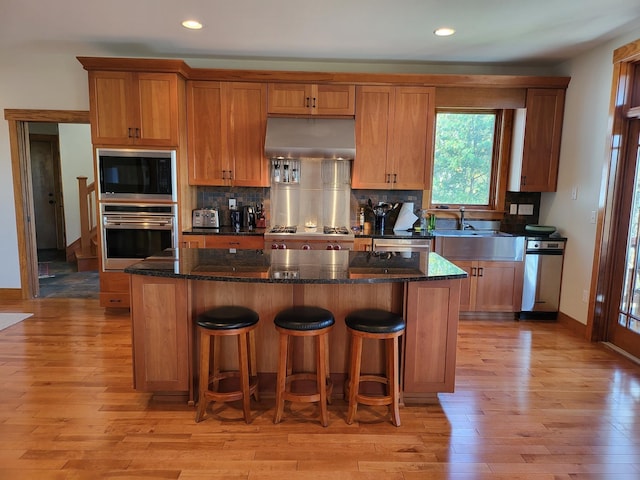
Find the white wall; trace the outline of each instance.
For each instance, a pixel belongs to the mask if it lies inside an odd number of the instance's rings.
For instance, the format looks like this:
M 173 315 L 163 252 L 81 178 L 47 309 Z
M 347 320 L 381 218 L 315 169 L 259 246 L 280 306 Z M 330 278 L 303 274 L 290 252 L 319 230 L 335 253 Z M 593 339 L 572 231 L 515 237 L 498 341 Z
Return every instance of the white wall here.
M 564 264 L 560 311 L 584 324 L 587 322 L 588 303 L 582 299 L 585 292 L 589 295 L 595 242 L 596 226 L 590 219 L 593 212 L 598 210 L 603 169 L 606 161 L 607 151 L 606 139 L 608 127 L 608 118 L 613 70 L 613 51 L 619 47 L 640 38 L 640 31 L 612 41 L 576 58 L 562 66 L 563 74 L 571 77 L 566 99 L 557 193 L 542 193 L 540 223 L 556 226 L 568 239 Z M 577 200 L 570 199 L 573 187 L 577 187 Z
M 90 124 L 58 124 L 59 136 L 62 182 L 64 204 L 66 243 L 67 247 L 80 237 L 80 217 L 78 187 L 77 176 L 86 176 L 88 184 L 92 182 L 94 176 Z

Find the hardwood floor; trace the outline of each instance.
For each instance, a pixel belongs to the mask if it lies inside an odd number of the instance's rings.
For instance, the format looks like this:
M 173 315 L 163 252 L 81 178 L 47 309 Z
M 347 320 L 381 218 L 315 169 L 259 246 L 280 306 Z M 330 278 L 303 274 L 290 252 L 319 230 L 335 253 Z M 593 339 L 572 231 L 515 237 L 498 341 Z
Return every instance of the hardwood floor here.
M 0 312 L 34 312 L 34 316 L 0 332 L 0 479 L 182 479 L 316 480 L 529 479 L 596 479 L 637 480 L 640 476 L 640 367 L 600 345 L 587 343 L 557 324 L 492 320 L 462 320 L 460 327 L 456 393 L 441 395 L 436 405 L 401 407 L 402 427 L 391 426 L 384 409 L 360 406 L 355 424 L 345 425 L 346 404 L 340 399 L 333 400 L 328 428 L 320 427 L 314 405 L 286 410 L 282 423 L 273 425 L 273 397 L 252 404 L 254 421 L 246 426 L 239 406 L 214 407 L 213 416 L 196 425 L 194 409 L 185 405 L 160 404 L 132 390 L 130 327 L 127 315 L 106 314 L 93 299 L 43 299 L 0 304 Z

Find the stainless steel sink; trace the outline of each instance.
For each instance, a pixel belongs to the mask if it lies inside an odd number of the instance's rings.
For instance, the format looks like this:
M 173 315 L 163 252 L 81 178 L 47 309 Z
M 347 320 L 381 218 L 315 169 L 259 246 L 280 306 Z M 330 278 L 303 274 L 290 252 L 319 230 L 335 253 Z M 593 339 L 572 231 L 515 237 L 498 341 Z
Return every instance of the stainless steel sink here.
M 435 246 L 434 251 L 444 257 L 451 260 L 482 260 L 505 261 L 523 261 L 525 246 L 525 237 L 516 236 L 506 233 L 494 231 L 470 230 L 437 230 L 433 232 L 435 237 Z

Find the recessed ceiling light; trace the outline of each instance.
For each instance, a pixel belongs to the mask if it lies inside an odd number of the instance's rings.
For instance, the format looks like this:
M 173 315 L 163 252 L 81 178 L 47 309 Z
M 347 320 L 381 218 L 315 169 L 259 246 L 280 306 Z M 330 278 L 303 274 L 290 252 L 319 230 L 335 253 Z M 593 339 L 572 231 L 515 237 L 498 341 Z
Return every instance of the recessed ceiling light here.
M 454 34 L 455 33 L 455 29 L 447 27 L 442 27 L 435 30 L 434 33 L 437 36 L 450 36 Z
M 201 23 L 196 20 L 186 20 L 182 22 L 182 26 L 188 29 L 197 30 L 201 29 L 203 26 Z

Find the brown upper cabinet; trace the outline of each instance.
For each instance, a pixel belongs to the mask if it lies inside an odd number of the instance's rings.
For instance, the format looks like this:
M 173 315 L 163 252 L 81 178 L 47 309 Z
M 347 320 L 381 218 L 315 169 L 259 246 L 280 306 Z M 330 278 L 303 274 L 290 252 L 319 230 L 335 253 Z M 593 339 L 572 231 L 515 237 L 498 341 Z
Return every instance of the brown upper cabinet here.
M 269 185 L 268 170 L 268 162 L 264 155 L 264 142 L 266 130 L 266 103 L 267 87 L 264 83 L 242 82 L 189 81 L 187 85 L 187 120 L 189 171 L 189 183 L 193 185 L 265 187 Z
M 355 108 L 355 85 L 344 85 L 289 83 L 270 83 L 268 87 L 268 114 L 300 115 L 354 116 Z
M 174 147 L 178 145 L 179 131 L 178 108 L 178 75 L 173 73 L 152 73 L 117 71 L 89 71 L 89 86 L 92 136 L 94 145 L 133 145 Z
M 426 188 L 428 172 L 428 163 L 433 146 L 433 130 L 435 111 L 434 103 L 435 89 L 431 87 L 358 86 L 356 96 L 356 157 L 353 164 L 352 184 L 353 188 L 421 190 Z
M 519 109 L 515 111 L 511 161 L 508 190 L 519 192 L 547 192 L 556 191 L 565 96 L 565 89 L 532 88 L 527 90 L 525 109 Z

